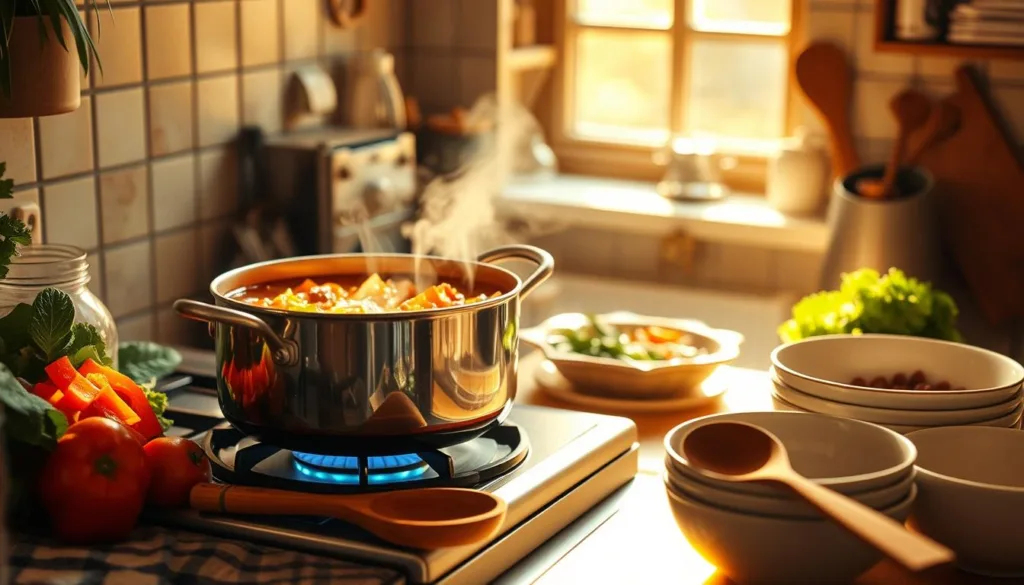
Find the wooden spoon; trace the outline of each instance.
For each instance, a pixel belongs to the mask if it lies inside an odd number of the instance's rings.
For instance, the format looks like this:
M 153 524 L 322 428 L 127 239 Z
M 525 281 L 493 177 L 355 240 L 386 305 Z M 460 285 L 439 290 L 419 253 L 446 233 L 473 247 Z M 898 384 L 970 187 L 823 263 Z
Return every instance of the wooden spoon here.
M 765 429 L 751 424 L 735 422 L 719 422 L 704 425 L 694 430 L 685 438 L 682 449 L 689 462 L 704 474 L 719 480 L 741 482 L 764 481 L 781 483 L 790 487 L 799 495 L 864 541 L 911 570 L 920 571 L 937 565 L 951 562 L 955 558 L 952 551 L 924 536 L 909 531 L 900 523 L 861 503 L 820 485 L 800 475 L 791 467 L 786 450 L 779 439 Z
M 905 164 L 910 165 L 916 164 L 928 149 L 949 137 L 959 129 L 960 119 L 960 109 L 949 100 L 940 100 L 932 109 L 931 115 L 921 132 L 922 138 L 915 148 L 910 151 Z
M 190 496 L 191 507 L 204 512 L 267 515 L 301 515 L 334 517 L 359 526 L 381 538 L 398 545 L 427 550 L 476 543 L 492 538 L 501 527 L 507 511 L 505 500 L 487 492 L 460 488 L 424 488 L 355 495 L 321 495 L 281 490 L 202 483 L 193 487 Z
M 798 83 L 805 96 L 823 119 L 829 131 L 833 164 L 833 172 L 835 176 L 845 176 L 859 166 L 859 160 L 854 147 L 849 115 L 852 90 L 852 76 L 846 56 L 841 48 L 831 43 L 817 42 L 809 45 L 798 57 L 795 64 L 795 72 Z
M 879 198 L 887 197 L 895 194 L 893 190 L 898 171 L 903 162 L 903 156 L 909 136 L 923 126 L 928 121 L 931 111 L 931 101 L 927 96 L 913 89 L 906 89 L 892 98 L 889 105 L 892 113 L 896 120 L 898 127 L 897 135 L 890 158 L 885 170 L 881 183 L 869 180 L 863 180 L 858 183 L 858 190 L 861 195 L 866 197 Z

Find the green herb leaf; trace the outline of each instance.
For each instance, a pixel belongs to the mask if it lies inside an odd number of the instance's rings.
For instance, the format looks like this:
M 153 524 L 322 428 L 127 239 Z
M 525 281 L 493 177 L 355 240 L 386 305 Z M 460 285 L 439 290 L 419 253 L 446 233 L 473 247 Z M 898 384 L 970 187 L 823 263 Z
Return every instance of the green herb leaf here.
M 154 389 L 155 384 L 155 380 L 151 380 L 149 384 L 140 384 L 141 388 L 144 392 L 151 408 L 158 421 L 161 425 L 164 431 L 168 429 L 173 425 L 173 421 L 163 416 L 168 405 L 168 399 L 166 394 Z
M 17 245 L 27 245 L 31 243 L 31 233 L 24 223 L 19 220 L 4 214 L 0 214 L 0 278 L 5 278 L 8 272 L 8 267 L 13 257 L 17 255 Z
M 15 351 L 29 344 L 31 340 L 29 333 L 29 328 L 33 314 L 33 306 L 19 302 L 10 313 L 0 319 L 0 335 L 3 338 L 7 351 Z
M 7 179 L 0 180 L 0 199 L 9 199 L 13 198 L 13 192 L 14 180 L 9 178 Z M 6 162 L 0 162 L 0 178 L 6 173 Z
M 68 424 L 65 416 L 44 400 L 28 392 L 17 380 L 6 366 L 0 365 L 0 402 L 4 403 L 6 420 L 4 427 L 5 434 L 9 439 L 51 450 L 67 429 Z
M 137 383 L 142 384 L 154 379 L 158 379 L 173 373 L 182 360 L 181 355 L 172 348 L 149 342 L 127 342 L 120 344 L 118 351 L 118 369 Z
M 105 343 L 98 329 L 90 324 L 77 323 L 72 327 L 73 340 L 66 352 L 75 368 L 79 368 L 86 359 L 92 359 L 101 365 L 112 366 L 112 360 L 107 352 Z
M 46 357 L 47 363 L 64 354 L 71 344 L 72 340 L 72 331 L 75 314 L 75 310 L 70 297 L 62 291 L 48 287 L 38 294 L 33 303 L 33 315 L 29 328 L 29 334 L 35 344 Z

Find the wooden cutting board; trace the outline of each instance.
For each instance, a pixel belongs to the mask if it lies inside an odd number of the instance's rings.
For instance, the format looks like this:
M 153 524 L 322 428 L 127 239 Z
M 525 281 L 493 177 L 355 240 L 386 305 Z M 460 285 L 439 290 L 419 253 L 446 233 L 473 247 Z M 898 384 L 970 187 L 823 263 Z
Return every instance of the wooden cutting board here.
M 1017 154 L 1016 142 L 1002 124 L 992 102 L 984 93 L 971 66 L 963 66 L 955 72 L 956 92 L 946 98 L 960 110 L 960 127 L 953 135 L 923 153 L 919 163 L 932 172 L 936 180 L 936 198 L 940 223 L 946 246 L 967 282 L 983 314 L 993 325 L 1024 316 L 1024 245 L 1019 234 L 1024 227 L 1024 169 Z

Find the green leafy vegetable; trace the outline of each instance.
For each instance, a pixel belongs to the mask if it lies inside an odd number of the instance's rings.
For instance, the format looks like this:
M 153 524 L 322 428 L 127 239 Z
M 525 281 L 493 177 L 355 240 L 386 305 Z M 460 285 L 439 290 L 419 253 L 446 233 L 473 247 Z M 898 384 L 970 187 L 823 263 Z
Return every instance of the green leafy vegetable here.
M 112 363 L 100 334 L 96 328 L 87 324 L 74 324 L 75 310 L 70 297 L 59 289 L 48 288 L 38 294 L 32 305 L 19 304 L 7 315 L 0 319 L 0 363 L 6 365 L 14 375 L 34 383 L 45 377 L 43 367 L 61 357 L 68 356 L 76 367 L 90 357 L 106 366 Z
M 31 243 L 31 235 L 29 230 L 22 221 L 0 212 L 0 279 L 6 277 L 12 258 L 17 255 L 17 245 L 27 245 Z M 0 184 L 0 199 L 8 199 L 13 198 L 13 179 L 1 179 Z M 0 162 L 0 178 L 6 173 L 6 162 Z
M 126 342 L 119 345 L 118 352 L 118 370 L 140 384 L 164 377 L 174 372 L 182 360 L 181 354 L 172 348 L 149 342 Z
M 39 293 L 32 304 L 33 313 L 29 328 L 29 334 L 32 340 L 44 355 L 48 364 L 61 355 L 65 355 L 72 343 L 73 328 L 75 313 L 74 305 L 68 295 L 56 289 L 48 288 Z
M 952 298 L 945 292 L 933 289 L 931 285 L 906 276 L 903 272 L 892 267 L 884 276 L 874 270 L 864 269 L 843 275 L 840 290 L 819 292 L 806 297 L 793 306 L 792 318 L 779 327 L 778 334 L 784 343 L 820 335 L 873 333 L 916 336 L 961 342 L 962 338 L 956 326 L 958 310 Z
M 107 355 L 105 342 L 97 329 L 91 325 L 77 322 L 72 328 L 73 341 L 67 351 L 70 360 L 75 368 L 80 367 L 87 359 L 91 359 L 104 366 L 112 366 L 112 359 Z
M 139 384 L 144 392 L 156 418 L 161 425 L 164 431 L 168 429 L 173 425 L 173 421 L 163 416 L 168 406 L 168 399 L 166 394 L 154 389 L 155 381 L 148 384 Z
M 69 426 L 64 415 L 55 409 L 47 402 L 27 391 L 6 366 L 0 364 L 0 402 L 4 404 L 6 420 L 3 428 L 7 439 L 51 450 Z

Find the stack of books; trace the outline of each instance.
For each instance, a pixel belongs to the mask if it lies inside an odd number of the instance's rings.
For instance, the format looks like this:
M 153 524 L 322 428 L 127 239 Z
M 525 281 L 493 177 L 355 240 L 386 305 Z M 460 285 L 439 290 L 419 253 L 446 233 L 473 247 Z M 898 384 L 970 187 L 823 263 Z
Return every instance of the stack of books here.
M 1024 0 L 973 0 L 958 5 L 949 15 L 949 28 L 947 42 L 955 44 L 1024 46 Z

